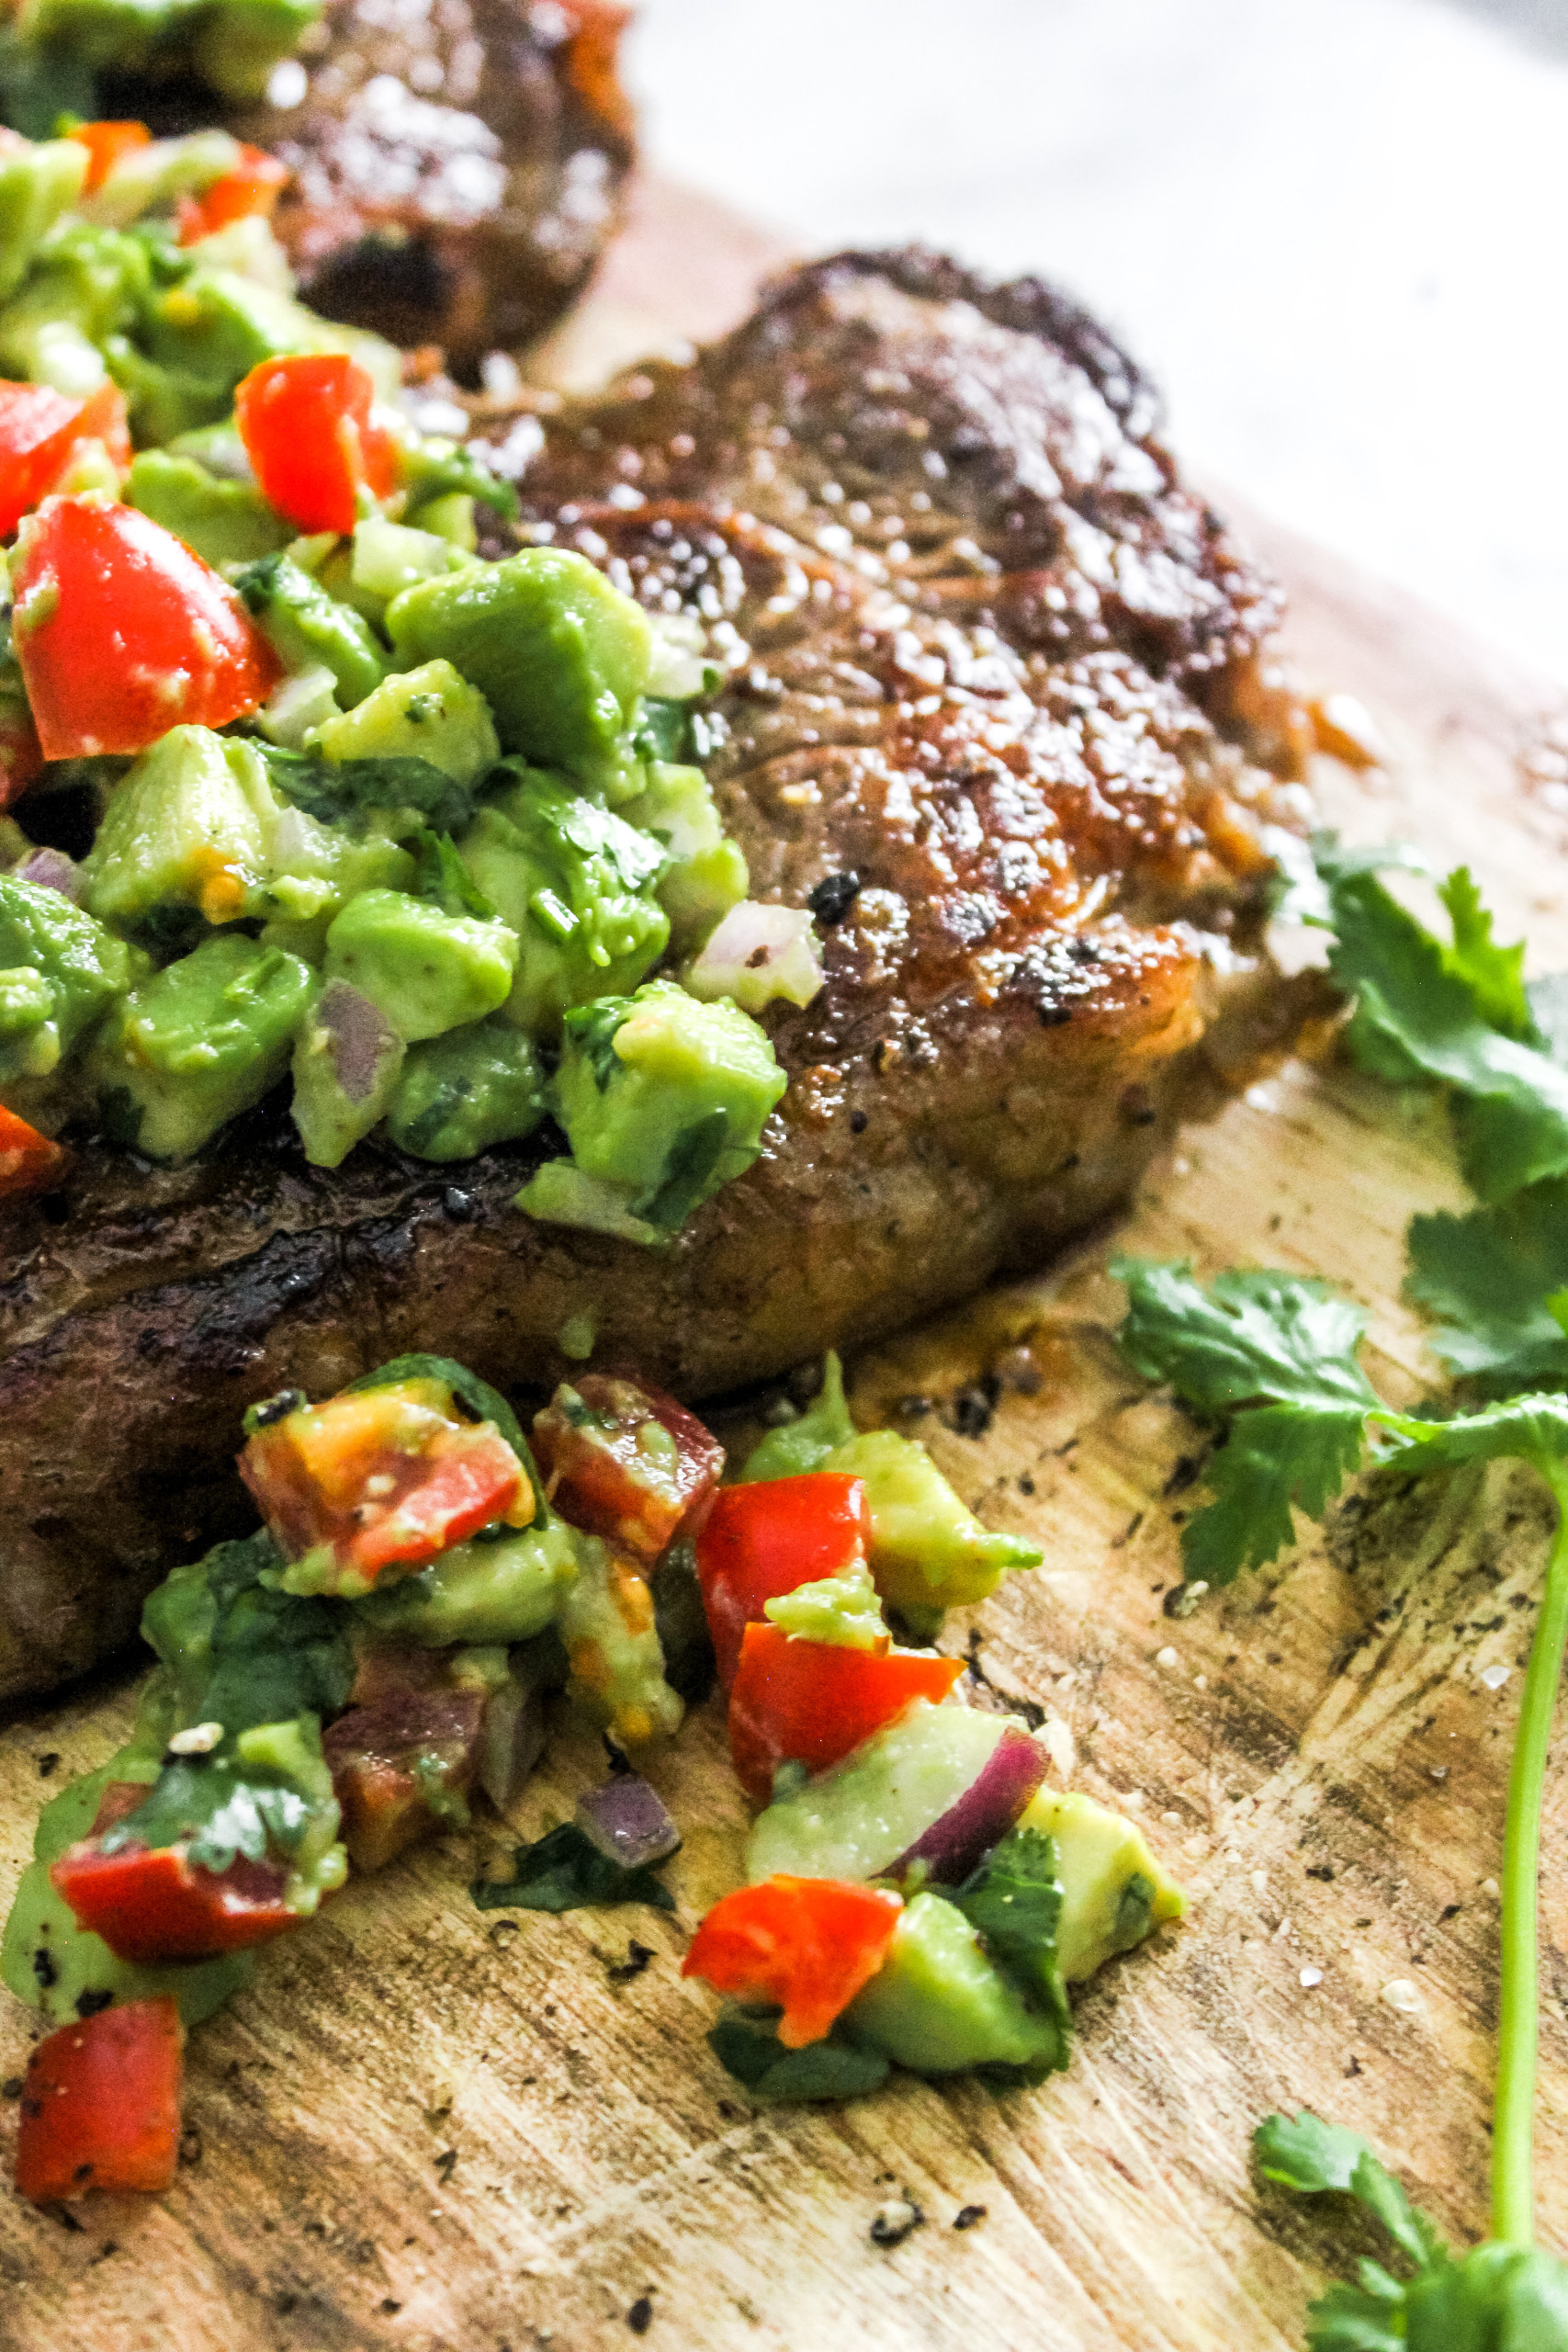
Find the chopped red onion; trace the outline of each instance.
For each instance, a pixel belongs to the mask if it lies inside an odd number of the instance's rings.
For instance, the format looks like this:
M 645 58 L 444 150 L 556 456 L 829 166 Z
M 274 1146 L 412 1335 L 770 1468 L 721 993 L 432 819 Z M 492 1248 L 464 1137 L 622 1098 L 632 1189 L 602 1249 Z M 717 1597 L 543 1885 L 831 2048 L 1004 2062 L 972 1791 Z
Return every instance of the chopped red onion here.
M 576 1809 L 576 1823 L 600 1851 L 623 1867 L 632 1869 L 660 1860 L 676 1850 L 682 1843 L 681 1833 L 655 1790 L 638 1775 L 623 1772 L 581 1799 Z
M 338 1085 L 349 1102 L 359 1103 L 368 1099 L 380 1082 L 383 1062 L 402 1050 L 400 1040 L 378 1007 L 367 997 L 342 979 L 328 980 L 316 1004 L 314 1018 L 317 1026 L 327 1035 Z
M 39 888 L 56 890 L 73 903 L 80 902 L 81 878 L 78 867 L 69 856 L 57 849 L 46 847 L 35 850 L 13 870 L 14 876 Z
M 486 1709 L 479 1757 L 479 1783 L 498 1812 L 504 1814 L 520 1793 L 543 1753 L 547 1736 L 547 1686 L 514 1671 L 512 1679 L 491 1696 Z
M 988 1850 L 1006 1836 L 1045 1780 L 1047 1758 L 1043 1747 L 1020 1726 L 1009 1725 L 975 1781 L 897 1859 L 886 1874 L 895 1878 L 907 1874 L 915 1863 L 923 1863 L 937 1885 L 960 1885 Z
M 809 911 L 745 900 L 726 915 L 684 975 L 684 984 L 692 994 L 706 1001 L 728 996 L 747 1012 L 754 1013 L 779 998 L 801 1007 L 809 1003 L 822 986 L 824 978 Z

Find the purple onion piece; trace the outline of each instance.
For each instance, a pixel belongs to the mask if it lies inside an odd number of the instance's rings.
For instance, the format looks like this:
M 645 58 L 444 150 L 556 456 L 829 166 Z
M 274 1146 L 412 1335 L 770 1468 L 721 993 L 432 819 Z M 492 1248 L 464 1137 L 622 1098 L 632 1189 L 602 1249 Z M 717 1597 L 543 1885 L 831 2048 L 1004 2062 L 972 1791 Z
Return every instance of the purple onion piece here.
M 82 884 L 79 869 L 70 857 L 57 849 L 46 847 L 35 850 L 13 870 L 14 876 L 40 888 L 58 891 L 73 903 L 79 903 Z
M 322 989 L 313 1015 L 316 1023 L 328 1035 L 334 1073 L 341 1091 L 352 1104 L 366 1102 L 379 1085 L 385 1062 L 401 1050 L 401 1042 L 377 1006 L 367 997 L 342 979 L 331 979 Z
M 923 1863 L 926 1875 L 938 1885 L 959 1885 L 1013 1826 L 1045 1780 L 1048 1759 L 1043 1747 L 1023 1729 L 1010 1724 L 975 1781 L 891 1866 L 886 1875 L 897 1878 Z
M 659 1795 L 640 1775 L 622 1773 L 583 1797 L 576 1807 L 576 1823 L 599 1850 L 624 1868 L 632 1869 L 660 1860 L 675 1851 L 682 1843 L 681 1833 Z
M 478 1775 L 480 1787 L 499 1813 L 504 1814 L 521 1792 L 545 1749 L 547 1726 L 547 1690 L 542 1684 L 515 1676 L 491 1695 L 487 1705 L 479 1753 Z

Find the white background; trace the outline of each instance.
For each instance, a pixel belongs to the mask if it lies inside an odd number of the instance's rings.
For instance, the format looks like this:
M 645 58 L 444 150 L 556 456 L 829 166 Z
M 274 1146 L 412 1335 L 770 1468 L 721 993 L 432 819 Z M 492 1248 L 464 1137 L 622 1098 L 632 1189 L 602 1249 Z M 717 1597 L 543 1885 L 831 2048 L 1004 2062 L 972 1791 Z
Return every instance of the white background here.
M 628 56 L 651 159 L 665 172 L 799 235 L 804 250 L 922 237 L 996 271 L 1041 270 L 1087 298 L 1165 383 L 1177 449 L 1287 521 L 1423 594 L 1536 664 L 1568 680 L 1568 0 L 644 0 Z

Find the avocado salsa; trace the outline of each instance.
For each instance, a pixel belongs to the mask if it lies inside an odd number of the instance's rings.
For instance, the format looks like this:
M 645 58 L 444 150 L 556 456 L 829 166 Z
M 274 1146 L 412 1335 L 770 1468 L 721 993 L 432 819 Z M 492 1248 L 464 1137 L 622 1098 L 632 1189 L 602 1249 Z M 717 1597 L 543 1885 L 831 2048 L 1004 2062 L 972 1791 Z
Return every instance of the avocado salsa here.
M 153 1161 L 182 1161 L 284 1081 L 307 1159 L 331 1169 L 376 1129 L 412 1156 L 447 1162 L 525 1136 L 552 1114 L 569 1144 L 518 1196 L 526 1213 L 658 1245 L 754 1158 L 786 1081 L 757 1016 L 774 997 L 805 1003 L 821 981 L 808 917 L 748 907 L 745 856 L 725 832 L 701 762 L 716 735 L 701 707 L 716 684 L 695 622 L 647 614 L 581 555 L 537 545 L 494 561 L 477 554 L 476 507 L 514 515 L 517 495 L 458 443 L 419 434 L 400 401 L 399 354 L 372 335 L 326 323 L 299 304 L 265 212 L 277 184 L 220 131 L 165 141 L 98 138 L 138 127 L 86 123 L 56 139 L 0 144 L 0 505 L 8 598 L 0 645 L 0 1189 L 53 1182 L 64 1136 L 93 1128 Z M 76 858 L 39 842 L 64 792 L 96 813 L 92 840 Z
M 17 2186 L 35 2199 L 170 2184 L 177 2158 L 183 2036 L 247 1983 L 263 1943 L 299 1930 L 357 1873 L 378 1869 L 419 1839 L 463 1826 L 482 1800 L 505 1815 L 547 1743 L 554 1692 L 605 1734 L 614 1777 L 471 1895 L 480 1911 L 676 1901 L 658 1873 L 682 1833 L 629 1758 L 655 1754 L 718 1676 L 736 1772 L 757 1810 L 739 1884 L 700 1921 L 682 1964 L 728 2000 L 708 2038 L 716 2058 L 755 2100 L 840 2098 L 876 2088 L 895 2064 L 930 2077 L 976 2070 L 998 2085 L 1034 2083 L 1069 2062 L 1068 1987 L 1183 1912 L 1183 1900 L 1129 1820 L 1083 1796 L 1048 1788 L 1046 1747 L 1014 1717 L 963 1703 L 960 1659 L 906 1644 L 1042 1557 L 1035 1546 L 976 1521 L 917 1442 L 852 1426 L 832 1357 L 817 1404 L 765 1438 L 726 1485 L 721 1445 L 675 1401 L 627 1376 L 589 1374 L 558 1390 L 525 1437 L 505 1398 L 446 1359 L 406 1357 L 317 1405 L 290 1390 L 252 1407 L 239 1466 L 264 1525 L 171 1573 L 147 1603 L 141 1630 L 156 1656 L 128 1743 L 46 1806 L 0 1942 L 0 1978 L 57 2028 L 35 2048 L 21 2103 Z

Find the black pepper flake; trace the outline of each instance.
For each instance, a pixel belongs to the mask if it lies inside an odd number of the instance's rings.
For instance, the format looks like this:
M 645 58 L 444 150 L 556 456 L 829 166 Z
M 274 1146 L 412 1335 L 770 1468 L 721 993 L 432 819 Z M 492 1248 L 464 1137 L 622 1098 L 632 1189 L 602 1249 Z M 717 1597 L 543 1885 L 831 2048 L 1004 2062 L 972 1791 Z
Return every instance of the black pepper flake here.
M 1325 1863 L 1308 1866 L 1305 1873 L 1308 1878 L 1326 1883 L 1333 1882 L 1334 1872 L 1332 1866 Z
M 987 2216 L 987 2208 L 983 2204 L 973 2203 L 963 2206 L 954 2217 L 952 2226 L 955 2231 L 964 2232 L 971 2230 Z
M 872 2243 L 884 2249 L 891 2249 L 904 2243 L 924 2221 L 923 2211 L 911 2199 L 907 2197 L 900 2199 L 889 2199 L 878 2210 L 872 2221 L 869 2233 Z
M 403 2307 L 401 2302 L 390 2297 L 386 2297 L 380 2301 L 379 2310 L 383 2315 L 395 2316 Z
M 39 1985 L 45 1990 L 52 1988 L 58 1980 L 58 1970 L 49 1951 L 41 1945 L 34 1949 L 31 1961 L 32 1970 Z
M 0 2082 L 0 2098 L 8 2101 L 15 2101 L 20 2098 L 24 2088 L 24 2077 L 20 2075 L 12 2075 Z
M 852 1133 L 858 1136 L 864 1132 L 869 1123 L 869 1114 L 862 1109 L 855 1109 L 851 1114 L 849 1123 Z
M 860 893 L 862 886 L 859 875 L 852 870 L 830 874 L 818 882 L 808 895 L 807 906 L 814 918 L 827 929 L 840 923 Z
M 191 2123 L 183 2129 L 178 2144 L 178 2161 L 181 2165 L 194 2167 L 201 2163 L 204 2153 L 204 2144 L 200 2126 Z
M 62 1760 L 59 1751 L 49 1751 L 37 1758 L 37 1767 L 39 1777 L 44 1779 L 51 1778 Z
M 638 2335 L 647 2334 L 651 2325 L 653 2315 L 653 2306 L 649 2296 L 645 2294 L 637 2299 L 626 2312 L 626 2323 L 631 2332 Z
M 77 2016 L 84 2020 L 103 2011 L 112 2005 L 114 1996 L 111 1990 L 88 1988 L 84 1990 L 76 1996 L 74 2007 Z
M 953 1400 L 953 1424 L 957 1433 L 964 1437 L 976 1440 L 984 1436 L 991 1426 L 998 1390 L 994 1381 L 989 1378 L 959 1391 Z
M 439 2175 L 444 2187 L 448 2186 L 458 2160 L 458 2151 L 455 2147 L 444 2150 L 434 2160 L 434 2168 Z
M 632 1939 L 628 1944 L 627 1959 L 623 1962 L 610 1965 L 607 1970 L 608 1980 L 613 1983 L 623 1983 L 634 1980 L 647 1969 L 655 1956 L 654 1950 Z

